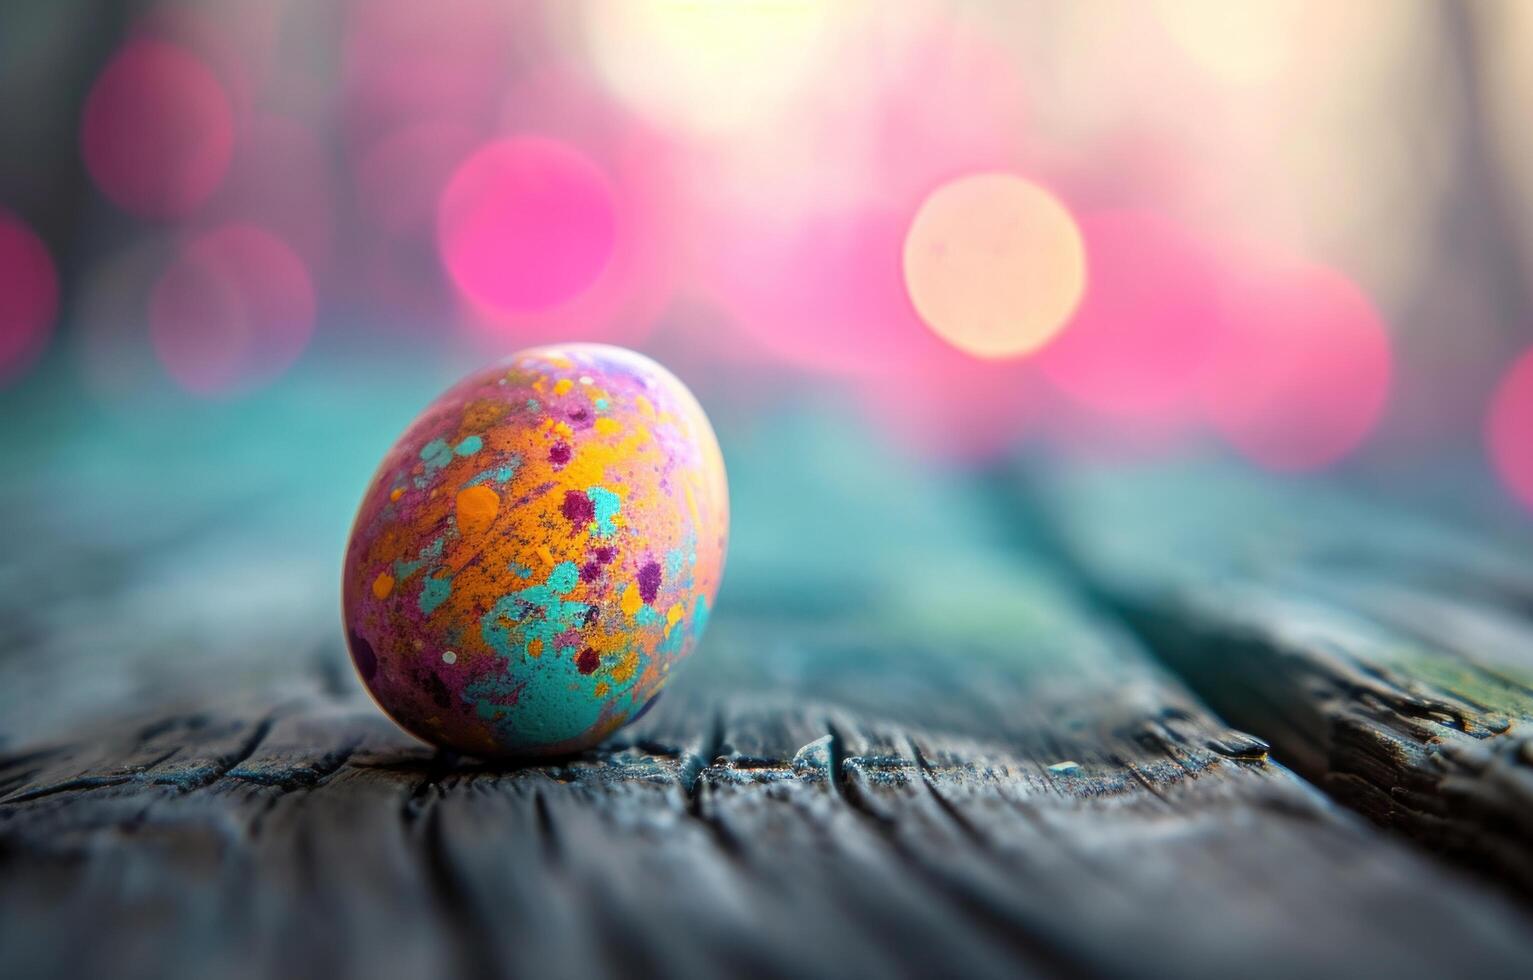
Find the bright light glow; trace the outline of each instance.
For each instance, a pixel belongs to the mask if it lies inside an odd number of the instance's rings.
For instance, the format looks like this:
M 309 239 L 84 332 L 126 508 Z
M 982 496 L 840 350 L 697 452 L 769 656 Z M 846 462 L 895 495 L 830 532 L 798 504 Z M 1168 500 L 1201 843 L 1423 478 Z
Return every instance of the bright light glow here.
M 1510 368 L 1497 388 L 1486 424 L 1486 437 L 1491 458 L 1501 479 L 1513 495 L 1528 509 L 1533 510 L 1533 348 L 1529 348 Z
M 904 275 L 911 299 L 923 321 L 942 338 L 959 349 L 983 358 L 1005 358 L 1035 351 L 1063 327 L 1079 301 L 1085 284 L 1085 257 L 1080 232 L 1066 208 L 1047 191 L 1016 175 L 994 173 L 966 176 L 940 187 L 925 200 L 911 225 L 904 244 Z
M 595 281 L 611 257 L 615 239 L 615 194 L 606 176 L 589 159 L 562 143 L 539 137 L 523 137 L 490 143 L 459 166 L 443 194 L 438 215 L 438 240 L 443 260 L 457 287 L 473 301 L 495 310 L 517 313 L 544 311 L 571 300 Z
M 623 0 L 588 0 L 583 9 L 583 28 L 595 66 L 613 93 L 656 121 L 697 132 L 715 134 L 759 125 L 779 113 L 805 83 L 808 70 L 823 50 L 834 4 L 821 0 L 659 0 L 637 4 Z
M 103 70 L 85 101 L 80 141 L 87 170 L 101 191 L 118 206 L 135 215 L 152 219 L 186 216 L 211 195 L 223 180 L 232 156 L 234 134 L 233 113 L 224 90 L 207 65 L 184 49 L 158 41 L 140 40 L 127 44 Z
M 293 250 L 270 233 L 251 225 L 226 225 L 190 241 L 156 284 L 150 299 L 150 331 L 156 354 L 170 375 L 186 389 L 202 396 L 246 391 L 272 381 L 296 360 L 307 344 L 314 326 L 315 301 L 309 274 Z
M 21 375 L 35 360 L 45 346 L 52 327 L 58 299 L 58 283 L 53 263 L 45 246 L 19 219 L 0 210 L 0 385 Z
M 1387 399 L 1391 370 L 1390 342 L 1383 321 L 1366 295 L 1347 278 L 1328 268 L 1295 261 L 1260 261 L 1236 270 L 1224 294 L 1224 334 L 1204 380 L 1204 403 L 1209 421 L 1236 449 L 1266 469 L 1303 472 L 1331 465 L 1353 451 L 1379 421 Z
M 1086 247 L 1088 278 L 1086 293 L 1068 328 L 1038 354 L 1037 365 L 1047 379 L 1075 400 L 1092 409 L 1118 418 L 1170 423 L 1196 413 L 1199 380 L 1216 339 L 1220 310 L 1217 289 L 1219 268 L 1200 243 L 1167 219 L 1146 211 L 1106 211 L 1083 215 L 1080 224 Z

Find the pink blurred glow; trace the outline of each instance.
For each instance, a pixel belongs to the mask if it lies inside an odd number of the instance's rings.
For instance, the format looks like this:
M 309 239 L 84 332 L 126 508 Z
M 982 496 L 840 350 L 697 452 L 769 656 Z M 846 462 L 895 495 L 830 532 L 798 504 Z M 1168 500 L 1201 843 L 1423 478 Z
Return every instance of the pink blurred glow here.
M 377 140 L 356 162 L 354 184 L 358 211 L 371 231 L 354 244 L 361 303 L 397 321 L 437 324 L 454 317 L 453 294 L 438 254 L 435 220 L 442 193 L 454 171 L 483 141 L 472 127 L 446 121 L 405 125 Z
M 1300 261 L 1259 259 L 1234 270 L 1223 296 L 1225 332 L 1205 375 L 1203 402 L 1210 424 L 1240 452 L 1267 469 L 1279 471 L 1314 470 L 1335 463 L 1353 451 L 1376 425 L 1386 404 L 1391 374 L 1391 349 L 1385 325 L 1369 298 L 1350 280 L 1330 268 Z
M 1192 418 L 1196 411 L 1200 376 L 1217 340 L 1221 311 L 1217 289 L 1219 268 L 1205 248 L 1180 227 L 1153 212 L 1118 210 L 1088 213 L 1079 220 L 1087 252 L 1087 291 L 1072 321 L 1036 358 L 1037 367 L 1049 381 L 1079 403 L 1110 416 L 1168 424 Z
M 258 113 L 242 123 L 236 136 L 234 158 L 226 179 L 205 208 L 207 224 L 256 223 L 292 246 L 312 271 L 323 270 L 329 263 L 334 232 L 334 214 L 327 154 L 312 129 L 294 119 Z
M 859 123 L 870 129 L 865 164 L 889 200 L 914 207 L 937 187 L 967 173 L 1014 169 L 1021 159 L 1027 114 L 1024 86 L 1008 55 L 967 29 L 945 23 L 929 37 L 924 37 L 899 67 L 898 73 L 881 88 L 871 113 Z M 860 114 L 867 112 L 867 105 L 852 107 Z
M 153 40 L 136 40 L 126 45 L 104 69 L 86 99 L 81 128 L 82 151 L 87 169 L 100 190 L 119 207 L 142 218 L 183 217 L 201 204 L 218 188 L 231 162 L 234 134 L 233 114 L 228 98 L 213 72 L 200 59 L 179 47 Z
M 890 373 L 862 376 L 855 384 L 864 411 L 873 424 L 897 442 L 927 458 L 969 463 L 994 459 L 1012 449 L 1035 426 L 1042 403 L 1036 372 L 1026 361 L 985 361 L 966 356 L 933 337 L 928 347 L 907 364 Z
M 45 347 L 52 329 L 58 301 L 58 283 L 54 265 L 46 248 L 31 230 L 16 217 L 0 209 L 0 386 L 18 377 L 31 366 Z
M 150 332 L 157 356 L 174 379 L 193 394 L 210 395 L 246 391 L 272 381 L 297 359 L 307 344 L 315 324 L 315 300 L 308 271 L 292 249 L 269 232 L 251 225 L 231 224 L 202 235 L 185 246 L 154 287 L 150 300 Z
M 444 263 L 457 286 L 475 303 L 507 313 L 536 313 L 570 300 L 594 282 L 612 256 L 616 231 L 614 191 L 606 175 L 586 157 L 565 144 L 545 138 L 525 136 L 493 142 L 475 153 L 457 169 L 442 195 L 438 220 L 438 238 Z
M 367 145 L 403 124 L 431 120 L 486 126 L 492 124 L 503 92 L 513 38 L 513 22 L 504 0 L 439 0 L 430 4 L 412 0 L 353 0 L 347 5 L 342 54 L 347 130 L 355 145 Z
M 533 134 L 579 148 L 610 182 L 613 229 L 610 256 L 590 285 L 556 307 L 528 312 L 470 303 L 466 312 L 479 340 L 492 350 L 503 350 L 506 345 L 563 340 L 597 340 L 632 345 L 642 342 L 674 295 L 678 251 L 687 219 L 678 187 L 676 146 L 591 87 L 591 83 L 566 68 L 552 66 L 523 79 L 507 93 L 499 126 L 503 132 Z
M 238 116 L 251 110 L 277 70 L 277 54 L 285 6 L 282 0 L 221 0 L 215 5 L 196 6 L 183 2 L 164 2 L 149 10 L 133 24 L 134 33 L 143 38 L 166 42 L 196 55 L 215 73 Z
M 788 225 L 767 223 L 750 214 L 724 219 L 719 246 L 703 259 L 712 271 L 704 273 L 719 291 L 718 300 L 761 345 L 789 363 L 836 373 L 874 373 L 891 371 L 917 362 L 933 350 L 931 334 L 918 318 L 905 287 L 901 262 L 908 217 L 888 208 L 871 207 L 816 215 Z
M 432 229 L 442 192 L 456 169 L 478 146 L 480 140 L 473 128 L 449 121 L 432 121 L 401 127 L 379 140 L 364 153 L 356 168 L 356 191 L 359 208 L 370 224 L 389 237 L 403 237 Z
M 1533 347 L 1518 358 L 1507 372 L 1496 390 L 1486 422 L 1486 437 L 1490 454 L 1499 476 L 1510 492 L 1528 509 L 1533 510 Z
M 97 260 L 80 274 L 73 316 L 73 353 L 90 394 L 120 409 L 132 404 L 143 404 L 151 394 L 177 393 L 153 351 L 148 322 L 152 289 L 175 255 L 166 237 L 152 235 L 138 238 L 130 246 Z

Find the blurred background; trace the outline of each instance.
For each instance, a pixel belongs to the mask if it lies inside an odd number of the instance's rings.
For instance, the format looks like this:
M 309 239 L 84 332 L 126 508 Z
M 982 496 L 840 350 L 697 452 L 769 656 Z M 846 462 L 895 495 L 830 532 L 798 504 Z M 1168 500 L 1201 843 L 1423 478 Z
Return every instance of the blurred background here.
M 767 474 L 818 463 L 792 455 L 807 433 L 827 425 L 873 445 L 896 473 L 960 473 L 1018 453 L 1127 462 L 1221 456 L 1282 481 L 1327 474 L 1466 501 L 1526 522 L 1533 507 L 1533 168 L 1533 7 L 1523 3 L 1288 0 L 1036 3 L 827 0 L 433 0 L 9 1 L 0 11 L 0 498 L 13 548 L 3 576 L 13 598 L 54 602 L 80 583 L 42 582 L 28 561 L 67 540 L 108 576 L 113 556 L 265 510 L 247 537 L 279 566 L 230 563 L 231 543 L 179 549 L 147 604 L 179 609 L 216 590 L 222 630 L 260 620 L 336 578 L 348 520 L 381 453 L 435 394 L 463 372 L 523 346 L 577 338 L 650 352 L 691 385 L 717 422 L 730 460 L 773 444 Z M 776 442 L 753 443 L 785 413 L 812 420 Z
M 627 344 L 663 358 L 721 412 L 747 415 L 810 388 L 832 393 L 919 456 L 976 460 L 1031 440 L 1068 452 L 1163 454 L 1213 442 L 1268 470 L 1293 472 L 1449 453 L 1495 470 L 1513 494 L 1533 505 L 1533 367 L 1517 360 L 1533 339 L 1528 289 L 1533 173 L 1517 163 L 1533 150 L 1533 14 L 1524 4 L 1274 0 L 1051 4 L 752 0 L 545 3 L 532 0 L 215 0 L 154 3 L 20 0 L 0 12 L 0 361 L 7 435 L 54 424 L 26 408 L 49 394 L 89 405 L 114 426 L 192 415 L 237 425 L 276 387 L 314 377 L 338 399 L 382 370 L 443 377 L 526 344 L 576 338 Z

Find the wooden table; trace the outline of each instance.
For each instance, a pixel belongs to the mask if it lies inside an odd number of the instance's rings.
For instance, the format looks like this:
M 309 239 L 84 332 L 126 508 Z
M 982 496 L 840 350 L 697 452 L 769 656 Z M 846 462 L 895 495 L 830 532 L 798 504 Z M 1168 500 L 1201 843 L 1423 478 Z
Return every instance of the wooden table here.
M 341 646 L 335 601 L 345 511 L 400 418 L 324 429 L 332 451 L 292 461 L 292 430 L 222 442 L 204 430 L 138 434 L 130 452 L 86 425 L 0 494 L 10 546 L 0 566 L 0 958 L 5 976 L 904 976 L 1527 976 L 1533 962 L 1533 747 L 1533 563 L 1517 537 L 1478 534 L 1310 483 L 1275 485 L 1225 465 L 1104 470 L 1025 460 L 977 475 L 919 465 L 827 413 L 807 410 L 727 434 L 736 527 L 724 594 L 704 645 L 649 715 L 598 751 L 546 765 L 505 768 L 438 754 L 397 731 L 362 694 Z M 144 447 L 180 439 L 196 449 L 145 464 Z

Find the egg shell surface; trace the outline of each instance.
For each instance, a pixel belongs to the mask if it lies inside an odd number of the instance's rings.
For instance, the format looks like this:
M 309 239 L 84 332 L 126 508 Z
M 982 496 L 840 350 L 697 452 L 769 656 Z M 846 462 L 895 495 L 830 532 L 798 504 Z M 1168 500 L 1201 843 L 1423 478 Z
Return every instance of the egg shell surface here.
M 494 757 L 565 754 L 592 746 L 644 711 L 660 693 L 676 663 L 693 650 L 715 601 L 728 541 L 728 495 L 722 454 L 703 410 L 682 383 L 652 360 L 614 346 L 574 344 L 529 349 L 461 381 L 429 405 L 386 455 L 364 498 L 346 551 L 342 610 L 354 665 L 374 699 L 403 728 L 424 740 L 465 754 Z

